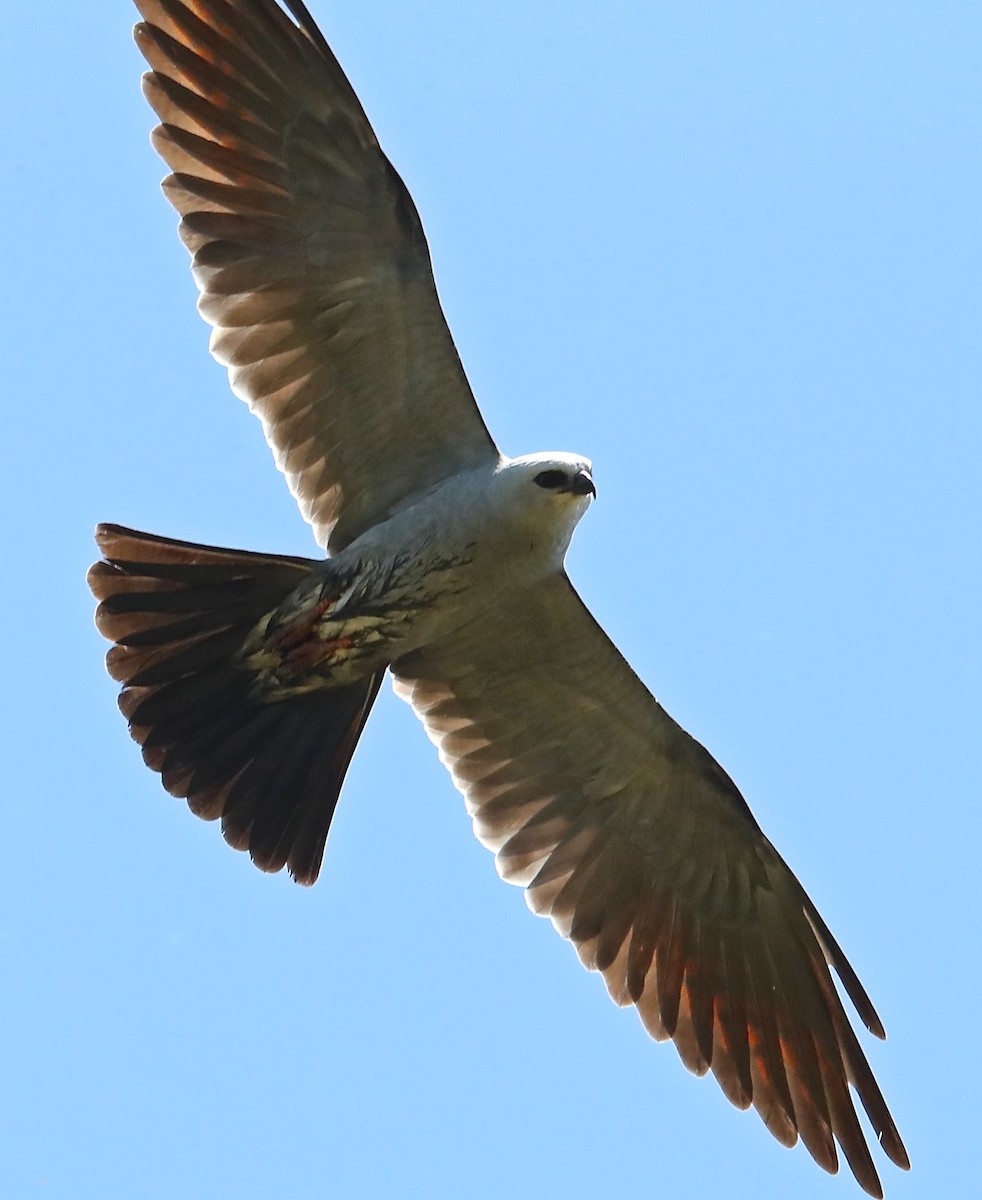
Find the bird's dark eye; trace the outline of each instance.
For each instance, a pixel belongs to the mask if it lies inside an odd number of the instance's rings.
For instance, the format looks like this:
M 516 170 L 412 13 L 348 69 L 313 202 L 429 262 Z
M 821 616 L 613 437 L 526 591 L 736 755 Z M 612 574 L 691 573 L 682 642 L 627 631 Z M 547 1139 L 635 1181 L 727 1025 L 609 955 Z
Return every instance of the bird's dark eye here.
M 539 486 L 546 489 L 553 490 L 560 488 L 568 484 L 568 476 L 564 471 L 557 469 L 548 469 L 537 474 L 534 478 L 534 482 Z

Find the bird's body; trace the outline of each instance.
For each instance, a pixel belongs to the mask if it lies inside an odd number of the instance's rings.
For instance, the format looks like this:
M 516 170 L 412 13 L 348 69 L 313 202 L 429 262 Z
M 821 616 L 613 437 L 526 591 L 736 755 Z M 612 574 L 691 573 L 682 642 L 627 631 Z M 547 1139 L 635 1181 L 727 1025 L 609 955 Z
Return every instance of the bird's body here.
M 312 564 L 310 576 L 255 628 L 237 654 L 243 666 L 256 671 L 260 686 L 269 697 L 349 683 L 371 676 L 413 651 L 452 634 L 455 629 L 483 619 L 488 606 L 522 604 L 522 592 L 560 571 L 575 523 L 585 511 L 593 491 L 588 462 L 569 455 L 542 454 L 474 468 L 440 484 L 367 531 L 325 562 Z M 566 474 L 570 484 L 564 492 L 542 488 L 534 480 L 547 470 Z M 578 492 L 572 490 L 578 479 L 587 481 Z
M 730 776 L 657 703 L 576 596 L 563 567 L 571 535 L 595 493 L 588 459 L 553 452 L 510 459 L 498 451 L 474 402 L 437 299 L 426 243 L 412 199 L 381 150 L 348 81 L 300 0 L 244 0 L 136 0 L 145 18 L 135 36 L 151 67 L 144 88 L 161 121 L 154 142 L 172 170 L 163 187 L 178 210 L 215 356 L 228 367 L 232 386 L 260 418 L 275 459 L 329 558 L 321 561 L 194 545 L 105 524 L 96 532 L 103 558 L 90 571 L 99 627 L 114 644 L 107 659 L 132 734 L 165 784 L 266 871 L 287 867 L 300 883 L 315 881 L 344 774 L 386 672 L 426 726 L 503 878 L 524 887 L 532 911 L 549 917 L 620 1004 L 634 1004 L 652 1037 L 673 1039 L 686 1066 L 700 1075 L 711 1069 L 734 1105 L 755 1107 L 774 1136 L 789 1146 L 800 1136 L 822 1167 L 837 1169 L 836 1142 L 870 1195 L 882 1192 L 850 1091 L 854 1088 L 887 1155 L 904 1168 L 907 1154 L 832 981 L 833 969 L 868 1029 L 882 1037 L 884 1029 L 864 989 L 810 899 L 758 826 Z

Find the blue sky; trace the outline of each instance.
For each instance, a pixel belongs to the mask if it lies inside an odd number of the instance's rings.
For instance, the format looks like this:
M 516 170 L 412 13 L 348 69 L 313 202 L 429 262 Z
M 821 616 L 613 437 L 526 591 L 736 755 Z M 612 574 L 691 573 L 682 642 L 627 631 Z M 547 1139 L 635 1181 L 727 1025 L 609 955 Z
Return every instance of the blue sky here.
M 908 1177 L 878 1159 L 888 1197 L 960 1196 L 977 1190 L 979 936 L 980 410 L 981 12 L 966 3 L 498 3 L 317 0 L 313 7 L 422 213 L 449 322 L 492 431 L 508 453 L 563 447 L 593 457 L 600 498 L 576 534 L 568 569 L 600 620 L 667 708 L 721 760 L 843 944 L 887 1024 L 889 1043 L 864 1042 L 915 1163 Z M 667 1195 L 825 1198 L 861 1195 L 847 1172 L 832 1180 L 682 1068 L 672 1047 L 656 1046 L 495 873 L 422 729 L 387 689 L 376 708 L 343 793 L 321 880 L 312 892 L 261 874 L 162 790 L 124 731 L 84 582 L 98 519 L 218 544 L 303 554 L 315 551 L 254 422 L 210 359 L 174 217 L 161 197 L 127 2 L 6 10 L 3 324 L 5 437 L 6 820 L 0 1006 L 0 1195 L 64 1200 L 231 1198 Z

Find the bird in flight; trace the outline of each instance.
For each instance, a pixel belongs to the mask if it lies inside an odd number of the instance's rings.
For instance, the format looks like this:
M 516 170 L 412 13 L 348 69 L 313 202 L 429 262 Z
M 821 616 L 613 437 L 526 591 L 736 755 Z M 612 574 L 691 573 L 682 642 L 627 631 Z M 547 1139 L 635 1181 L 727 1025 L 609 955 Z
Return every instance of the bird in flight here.
M 315 882 L 345 772 L 386 672 L 425 725 L 503 879 L 523 887 L 531 911 L 549 918 L 620 1005 L 634 1005 L 652 1038 L 673 1039 L 685 1066 L 699 1075 L 711 1070 L 734 1105 L 755 1108 L 773 1135 L 787 1147 L 801 1139 L 820 1166 L 835 1172 L 838 1145 L 861 1186 L 873 1197 L 883 1193 L 849 1087 L 854 1090 L 887 1157 L 906 1170 L 908 1156 L 831 977 L 833 970 L 867 1029 L 882 1039 L 884 1029 L 862 985 L 810 899 L 764 834 L 728 774 L 657 703 L 579 599 L 563 568 L 572 532 L 596 495 L 589 459 L 556 451 L 509 458 L 499 452 L 477 408 L 439 303 L 422 225 L 405 186 L 379 147 L 363 109 L 319 29 L 297 0 L 138 0 L 137 42 L 149 65 L 144 92 L 160 120 L 152 141 L 171 171 L 162 187 L 177 210 L 214 356 L 227 367 L 232 388 L 259 417 L 275 460 L 328 558 L 313 560 L 196 545 L 106 524 L 96 530 L 102 558 L 89 572 L 100 630 L 113 644 L 106 661 L 132 734 L 165 786 L 268 872 L 286 867 L 300 884 Z

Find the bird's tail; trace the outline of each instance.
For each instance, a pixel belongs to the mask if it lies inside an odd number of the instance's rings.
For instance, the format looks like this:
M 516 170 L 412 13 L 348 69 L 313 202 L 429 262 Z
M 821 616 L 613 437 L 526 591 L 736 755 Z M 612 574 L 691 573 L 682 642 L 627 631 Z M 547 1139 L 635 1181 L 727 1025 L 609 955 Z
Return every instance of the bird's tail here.
M 107 524 L 98 526 L 95 538 L 104 558 L 89 570 L 88 583 L 97 599 L 96 627 L 114 644 L 106 658 L 109 674 L 124 686 L 118 702 L 147 764 L 161 775 L 166 790 L 187 799 L 191 810 L 206 820 L 221 818 L 224 837 L 234 848 L 248 850 L 259 868 L 274 872 L 286 865 L 297 882 L 311 884 L 317 877 L 332 816 L 350 759 L 380 686 L 382 672 L 357 683 L 274 699 L 263 696 L 254 672 L 234 659 L 247 634 L 318 565 L 311 559 L 271 556 L 180 542 Z

